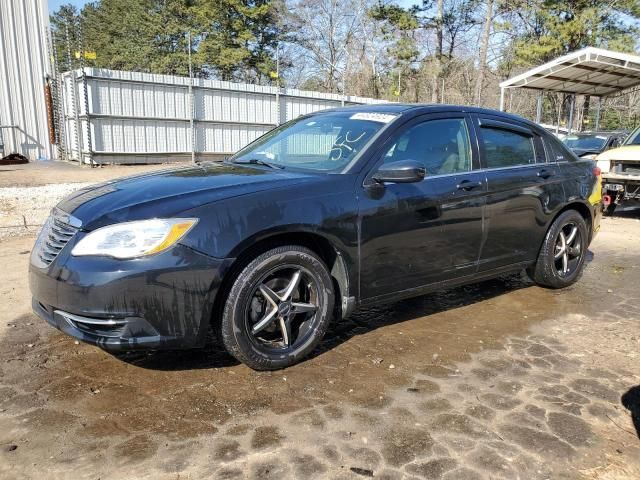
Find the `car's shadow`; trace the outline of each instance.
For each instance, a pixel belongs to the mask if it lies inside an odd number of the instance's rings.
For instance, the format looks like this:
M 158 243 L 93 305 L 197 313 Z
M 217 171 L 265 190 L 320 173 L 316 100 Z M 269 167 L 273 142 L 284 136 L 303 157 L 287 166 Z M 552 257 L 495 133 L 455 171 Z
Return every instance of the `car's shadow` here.
M 636 386 L 629 389 L 621 398 L 621 402 L 624 407 L 630 412 L 633 424 L 635 428 L 637 437 L 640 439 L 640 386 Z
M 432 315 L 452 309 L 476 303 L 534 285 L 523 273 L 498 278 L 464 286 L 441 291 L 380 306 L 365 308 L 357 311 L 347 319 L 332 323 L 322 342 L 307 359 L 315 357 L 338 346 L 355 336 L 368 333 L 378 328 L 414 319 Z M 178 351 L 136 352 L 114 354 L 119 359 L 142 368 L 157 370 L 170 371 L 222 368 L 237 365 L 238 361 L 228 354 L 215 336 L 211 333 L 205 347 L 201 349 Z M 591 251 L 586 261 L 591 261 L 592 256 Z
M 640 219 L 640 207 L 636 206 L 632 206 L 628 207 L 623 206 L 617 208 L 614 213 L 609 218 L 621 218 Z
M 535 284 L 524 273 L 505 276 L 490 280 L 435 292 L 425 295 L 391 303 L 359 310 L 346 320 L 341 322 L 335 322 L 327 333 L 323 341 L 310 357 L 316 356 L 337 346 L 355 336 L 365 334 L 378 328 L 400 323 L 418 318 L 427 317 L 456 308 L 474 304 L 534 285 Z

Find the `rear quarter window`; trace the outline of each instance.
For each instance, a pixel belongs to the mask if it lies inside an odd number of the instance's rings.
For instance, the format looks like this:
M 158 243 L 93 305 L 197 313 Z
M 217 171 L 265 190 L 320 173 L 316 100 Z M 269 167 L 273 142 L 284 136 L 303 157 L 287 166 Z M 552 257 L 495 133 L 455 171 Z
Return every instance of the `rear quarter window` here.
M 552 162 L 573 161 L 577 161 L 578 159 L 577 155 L 567 147 L 559 140 L 555 136 L 551 135 L 546 135 L 546 142 L 549 148 L 550 156 L 549 161 Z

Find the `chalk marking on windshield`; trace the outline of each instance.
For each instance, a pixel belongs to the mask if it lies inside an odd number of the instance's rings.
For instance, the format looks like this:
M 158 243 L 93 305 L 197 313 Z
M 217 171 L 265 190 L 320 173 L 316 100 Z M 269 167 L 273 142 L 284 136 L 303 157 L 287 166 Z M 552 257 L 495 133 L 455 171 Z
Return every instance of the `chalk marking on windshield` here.
M 358 137 L 354 139 L 350 139 L 349 137 L 352 132 L 348 131 L 345 135 L 344 140 L 340 140 L 340 137 L 337 138 L 333 148 L 331 149 L 329 159 L 333 161 L 336 161 L 341 159 L 343 155 L 343 148 L 351 152 L 353 151 L 353 147 L 349 144 L 357 143 L 367 132 L 362 132 Z M 337 156 L 333 153 L 337 150 Z

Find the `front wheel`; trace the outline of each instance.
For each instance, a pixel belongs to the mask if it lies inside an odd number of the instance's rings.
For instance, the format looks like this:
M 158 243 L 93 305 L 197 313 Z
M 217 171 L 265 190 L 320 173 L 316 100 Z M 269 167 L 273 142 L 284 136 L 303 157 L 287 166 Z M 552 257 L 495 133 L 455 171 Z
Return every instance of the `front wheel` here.
M 536 263 L 532 270 L 531 275 L 534 281 L 540 285 L 552 288 L 564 288 L 576 282 L 582 275 L 588 243 L 588 232 L 586 224 L 581 214 L 574 210 L 568 210 L 560 215 L 552 224 L 547 233 Z
M 299 361 L 311 352 L 324 336 L 330 322 L 334 304 L 332 280 L 326 266 L 311 250 L 300 246 L 285 246 L 272 249 L 258 256 L 246 265 L 235 280 L 225 303 L 221 328 L 223 343 L 230 354 L 254 370 L 273 370 L 287 367 Z

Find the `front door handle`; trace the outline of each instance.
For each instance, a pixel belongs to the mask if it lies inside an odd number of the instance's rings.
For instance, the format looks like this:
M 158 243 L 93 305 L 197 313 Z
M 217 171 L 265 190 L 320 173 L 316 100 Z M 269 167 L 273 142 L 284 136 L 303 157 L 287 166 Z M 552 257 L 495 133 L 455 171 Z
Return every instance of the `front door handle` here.
M 541 169 L 537 174 L 538 177 L 545 179 L 552 177 L 554 174 L 554 172 L 550 170 L 545 169 Z
M 476 182 L 469 180 L 463 180 L 455 187 L 459 190 L 468 191 L 478 188 L 482 186 L 482 182 Z

